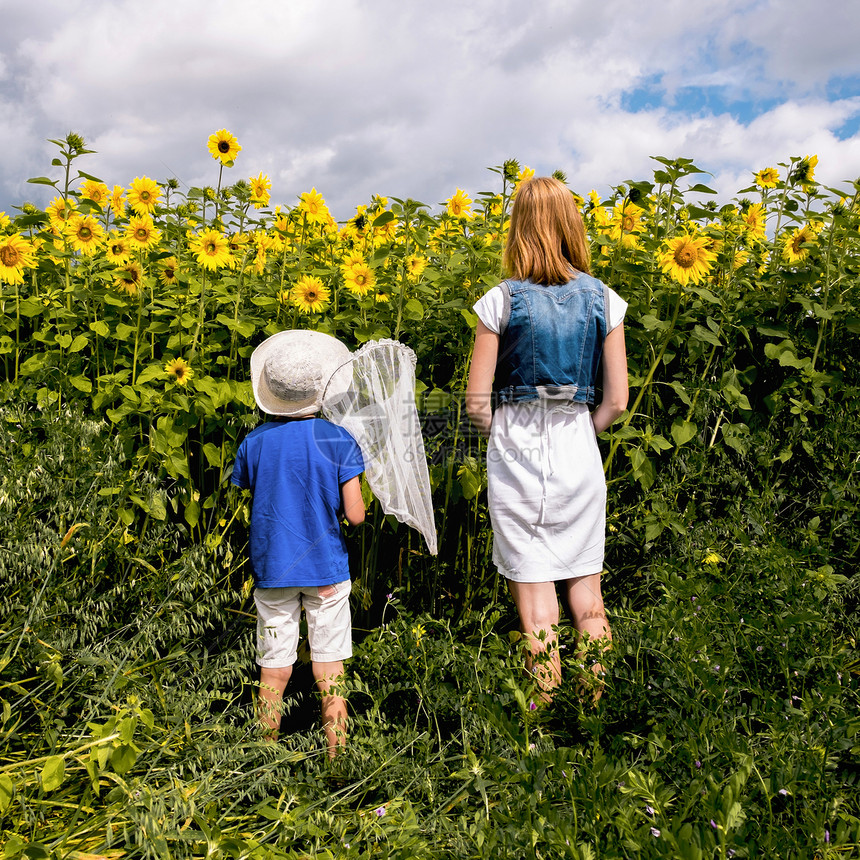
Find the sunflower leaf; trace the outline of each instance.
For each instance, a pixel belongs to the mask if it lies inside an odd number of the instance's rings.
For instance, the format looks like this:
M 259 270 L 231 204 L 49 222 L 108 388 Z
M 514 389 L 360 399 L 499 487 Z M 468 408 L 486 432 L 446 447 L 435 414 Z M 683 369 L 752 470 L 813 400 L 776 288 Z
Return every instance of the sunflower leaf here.
M 99 178 L 78 169 L 78 178 L 83 178 L 95 182 L 101 183 L 104 181 Z

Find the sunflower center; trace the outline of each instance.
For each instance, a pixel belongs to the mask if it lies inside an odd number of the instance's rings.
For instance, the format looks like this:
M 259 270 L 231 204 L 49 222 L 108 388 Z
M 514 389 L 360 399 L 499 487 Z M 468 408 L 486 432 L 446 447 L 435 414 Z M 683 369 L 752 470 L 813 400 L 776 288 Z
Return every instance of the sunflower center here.
M 20 263 L 21 256 L 15 248 L 8 245 L 0 247 L 0 263 L 5 266 L 11 268 L 16 266 Z
M 88 241 L 92 238 L 93 234 L 91 229 L 86 226 L 82 226 L 79 230 L 78 235 L 79 239 L 83 241 Z
M 142 242 L 147 240 L 149 234 L 147 229 L 143 227 L 137 227 L 134 234 L 137 240 Z
M 317 292 L 313 289 L 309 289 L 306 294 L 306 297 L 309 302 L 314 302 L 317 300 L 318 296 Z
M 111 253 L 116 256 L 118 256 L 124 253 L 124 247 L 118 243 L 111 246 Z
M 210 255 L 215 255 L 217 251 L 216 246 L 214 242 L 208 242 L 204 247 L 205 252 Z
M 698 255 L 693 247 L 689 245 L 684 245 L 677 249 L 674 255 L 674 259 L 677 265 L 682 268 L 690 268 L 696 263 Z
M 622 229 L 629 232 L 633 230 L 636 224 L 635 218 L 628 215 L 623 218 L 622 223 Z
M 218 144 L 217 148 L 220 153 L 226 154 L 230 151 L 230 147 L 229 142 L 225 140 L 221 140 Z

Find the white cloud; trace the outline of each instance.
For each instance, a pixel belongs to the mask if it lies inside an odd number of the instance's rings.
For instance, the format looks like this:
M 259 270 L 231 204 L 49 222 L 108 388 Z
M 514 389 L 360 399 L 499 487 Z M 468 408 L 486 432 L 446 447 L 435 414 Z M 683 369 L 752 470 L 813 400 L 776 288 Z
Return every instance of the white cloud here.
M 717 185 L 793 154 L 819 153 L 819 176 L 860 175 L 856 140 L 839 141 L 833 132 L 859 108 L 856 98 L 828 104 L 823 91 L 828 79 L 860 72 L 849 37 L 857 28 L 860 6 L 824 0 L 813 13 L 797 0 L 700 0 L 693 9 L 681 0 L 590 2 L 507 0 L 406 5 L 398 0 L 271 3 L 267 0 L 199 0 L 101 3 L 56 2 L 17 6 L 0 38 L 0 90 L 7 157 L 0 166 L 0 208 L 41 192 L 22 179 L 47 172 L 53 152 L 44 139 L 77 129 L 99 153 L 80 161 L 83 170 L 125 185 L 136 176 L 178 177 L 184 186 L 216 183 L 219 169 L 206 150 L 207 135 L 226 126 L 244 147 L 226 181 L 266 172 L 272 179 L 274 201 L 292 203 L 301 192 L 317 186 L 341 219 L 375 192 L 439 203 L 459 186 L 473 193 L 496 185 L 487 168 L 513 156 L 543 172 L 561 167 L 579 189 L 651 176 L 653 154 L 686 155 L 717 175 Z M 745 125 L 728 115 L 686 114 L 672 96 L 688 87 L 708 87 L 723 97 L 784 101 Z M 634 113 L 624 110 L 624 95 L 647 83 L 666 93 L 662 106 Z

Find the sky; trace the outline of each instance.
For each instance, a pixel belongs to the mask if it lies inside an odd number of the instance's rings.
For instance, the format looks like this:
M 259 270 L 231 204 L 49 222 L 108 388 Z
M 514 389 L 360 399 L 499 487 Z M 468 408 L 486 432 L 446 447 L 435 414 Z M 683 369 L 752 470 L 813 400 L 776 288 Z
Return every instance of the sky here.
M 488 169 L 512 157 L 543 175 L 560 168 L 579 194 L 652 177 L 653 156 L 690 157 L 707 175 L 690 179 L 714 187 L 724 203 L 751 183 L 753 171 L 799 156 L 818 154 L 817 181 L 834 187 L 860 177 L 860 4 L 849 0 L 569 0 L 290 0 L 36 0 L 28 3 L 0 0 L 3 25 L 0 35 L 0 211 L 30 200 L 44 207 L 51 190 L 27 183 L 27 177 L 61 175 L 50 161 L 58 153 L 47 140 L 76 130 L 95 151 L 74 164 L 108 183 L 128 186 L 134 177 L 175 178 L 183 189 L 218 184 L 218 166 L 206 149 L 209 134 L 226 127 L 243 146 L 224 183 L 264 173 L 272 180 L 272 204 L 294 205 L 301 193 L 316 187 L 340 221 L 375 194 L 420 200 L 435 209 L 460 187 L 469 194 L 500 190 L 500 178 Z

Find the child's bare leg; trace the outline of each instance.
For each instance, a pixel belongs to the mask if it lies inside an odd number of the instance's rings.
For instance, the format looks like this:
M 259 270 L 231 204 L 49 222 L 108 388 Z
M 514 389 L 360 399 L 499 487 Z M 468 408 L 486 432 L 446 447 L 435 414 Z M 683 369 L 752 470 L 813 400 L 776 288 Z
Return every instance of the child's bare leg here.
M 258 716 L 266 732 L 266 740 L 277 741 L 281 718 L 283 703 L 283 694 L 292 673 L 292 666 L 275 668 L 267 667 L 260 667 L 260 684 L 258 696 Z
M 346 699 L 338 693 L 338 684 L 342 679 L 344 668 L 342 661 L 323 662 L 319 661 L 312 661 L 312 671 L 321 695 L 321 703 L 322 723 L 326 736 L 329 757 L 334 758 L 340 747 L 344 747 L 346 742 L 347 708 Z
M 600 573 L 567 580 L 567 593 L 570 609 L 581 640 L 586 633 L 589 641 L 599 643 L 601 654 L 611 647 L 612 636 L 611 629 L 606 616 L 602 595 Z M 599 679 L 604 673 L 604 665 L 598 661 L 589 668 Z M 595 704 L 602 695 L 602 683 L 599 683 L 593 694 Z M 584 650 L 580 649 L 578 656 L 581 660 L 585 658 Z
M 552 691 L 559 685 L 561 674 L 560 658 L 554 628 L 559 624 L 559 607 L 554 582 L 521 583 L 508 580 L 508 584 L 520 618 L 522 632 L 526 635 L 529 649 L 526 661 L 526 669 L 536 680 L 541 690 L 541 698 L 549 702 L 552 698 Z

